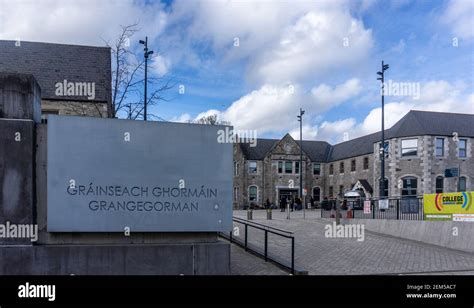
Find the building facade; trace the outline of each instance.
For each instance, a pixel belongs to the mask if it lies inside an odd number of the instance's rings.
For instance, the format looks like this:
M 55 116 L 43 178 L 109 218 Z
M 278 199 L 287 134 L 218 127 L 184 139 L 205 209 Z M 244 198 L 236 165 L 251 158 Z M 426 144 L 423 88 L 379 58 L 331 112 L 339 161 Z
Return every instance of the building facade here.
M 21 41 L 12 41 L 0 40 L 0 72 L 8 73 L 33 74 L 41 89 L 41 108 L 43 119 L 49 114 L 103 117 L 108 117 L 108 109 L 111 104 L 111 57 L 110 48 L 106 47 L 83 46 Z
M 294 140 L 288 133 L 281 140 L 267 139 L 258 139 L 255 147 L 245 143 L 234 143 L 234 208 L 244 208 L 252 204 L 262 205 L 267 201 L 278 205 L 282 197 L 294 197 L 299 195 L 300 179 L 305 192 L 306 203 L 312 196 L 315 202 L 319 202 L 325 197 L 331 198 L 343 196 L 347 191 L 360 190 L 368 197 L 380 197 L 381 156 L 380 158 L 381 135 L 379 132 L 333 145 L 323 141 L 302 141 L 303 158 L 301 167 L 299 140 Z M 474 152 L 473 148 L 474 136 L 474 115 L 464 114 L 417 111 L 412 110 L 385 132 L 385 188 L 383 195 L 393 197 L 414 196 L 430 193 L 474 190 Z M 449 168 L 457 168 L 461 171 L 459 177 L 445 177 L 445 170 Z M 302 168 L 302 180 L 300 176 L 300 168 Z

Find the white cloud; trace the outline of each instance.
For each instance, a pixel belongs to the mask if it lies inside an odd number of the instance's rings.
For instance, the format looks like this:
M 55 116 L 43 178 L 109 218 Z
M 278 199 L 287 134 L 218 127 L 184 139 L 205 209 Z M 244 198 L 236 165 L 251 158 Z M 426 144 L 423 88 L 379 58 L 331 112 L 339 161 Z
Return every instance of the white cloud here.
M 170 122 L 174 122 L 187 123 L 193 119 L 191 115 L 187 113 L 186 113 L 176 117 L 172 117 L 174 118 L 170 119 Z
M 151 70 L 152 68 L 153 72 L 159 76 L 162 76 L 169 72 L 171 65 L 171 64 L 170 60 L 166 57 L 159 55 L 157 55 L 153 57 L 151 65 Z
M 360 93 L 361 89 L 360 81 L 357 79 L 351 79 L 342 84 L 337 86 L 333 88 L 325 84 L 320 85 L 311 89 L 311 97 L 314 102 L 317 106 L 310 106 L 310 108 L 318 107 L 318 112 L 321 113 L 335 107 L 343 102 L 348 100 L 352 97 Z
M 138 22 L 140 30 L 136 33 L 137 39 L 148 35 L 149 41 L 153 41 L 163 30 L 166 24 L 167 16 L 161 3 L 150 3 L 143 0 L 135 1 L 131 0 L 111 1 L 65 1 L 53 0 L 31 1 L 18 1 L 0 0 L 0 16 L 3 27 L 0 27 L 0 39 L 15 39 L 61 43 L 95 45 L 104 46 L 103 40 L 113 41 L 120 32 L 120 25 L 126 26 Z
M 309 120 L 318 117 L 324 112 L 346 101 L 359 94 L 361 88 L 358 79 L 351 79 L 342 84 L 333 87 L 323 84 L 313 88 L 309 93 L 303 91 L 299 85 L 276 86 L 267 84 L 243 96 L 234 102 L 225 111 L 220 111 L 211 109 L 196 116 L 198 118 L 212 114 L 217 114 L 221 120 L 228 121 L 238 129 L 258 130 L 260 135 L 269 132 L 287 132 L 297 125 L 296 116 L 299 112 L 299 108 L 303 108 L 306 112 L 304 117 Z
M 221 57 L 226 65 L 233 65 L 238 60 L 245 59 L 247 81 L 255 83 L 256 89 L 266 84 L 281 85 L 288 83 L 302 83 L 324 74 L 333 73 L 338 69 L 346 69 L 360 64 L 367 57 L 373 42 L 371 31 L 364 28 L 362 21 L 351 17 L 350 8 L 354 4 L 349 1 L 236 1 L 177 1 L 173 4 L 173 11 L 169 19 L 171 24 L 177 24 L 186 19 L 189 25 L 185 32 L 188 40 L 188 44 L 210 42 L 213 53 Z M 350 44 L 345 48 L 343 44 L 346 37 Z M 233 46 L 237 37 L 239 46 Z
M 455 84 L 441 80 L 439 81 L 430 81 L 422 85 L 419 99 L 408 98 L 398 101 L 393 101 L 393 97 L 386 97 L 388 102 L 385 106 L 385 127 L 389 128 L 411 110 L 466 113 L 474 114 L 474 93 L 467 93 L 470 89 L 461 83 Z M 348 132 L 351 139 L 364 135 L 380 131 L 381 127 L 381 108 L 379 107 L 371 110 L 362 122 L 358 123 L 352 117 L 339 120 L 332 122 L 324 122 L 320 125 L 316 125 L 312 127 L 312 131 L 307 127 L 307 136 L 313 139 L 329 141 L 333 143 L 343 141 L 344 132 Z
M 373 43 L 371 31 L 365 29 L 361 21 L 352 18 L 347 10 L 310 11 L 284 30 L 278 45 L 273 45 L 259 53 L 251 64 L 250 75 L 249 79 L 253 81 L 279 84 L 287 82 L 300 82 L 333 73 L 341 69 L 348 70 L 366 60 Z
M 470 0 L 452 0 L 449 4 L 441 19 L 443 22 L 451 26 L 453 34 L 457 37 L 465 39 L 469 39 L 474 37 L 474 2 Z

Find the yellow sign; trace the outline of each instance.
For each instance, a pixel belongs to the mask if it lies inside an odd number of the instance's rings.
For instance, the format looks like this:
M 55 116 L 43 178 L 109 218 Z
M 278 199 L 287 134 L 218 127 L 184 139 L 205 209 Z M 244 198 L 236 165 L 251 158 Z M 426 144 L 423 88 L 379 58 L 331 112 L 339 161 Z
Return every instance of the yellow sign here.
M 425 220 L 442 220 L 465 221 L 474 221 L 474 206 L 471 205 L 474 203 L 474 192 L 457 192 L 455 193 L 449 193 L 427 194 L 424 195 L 424 216 Z

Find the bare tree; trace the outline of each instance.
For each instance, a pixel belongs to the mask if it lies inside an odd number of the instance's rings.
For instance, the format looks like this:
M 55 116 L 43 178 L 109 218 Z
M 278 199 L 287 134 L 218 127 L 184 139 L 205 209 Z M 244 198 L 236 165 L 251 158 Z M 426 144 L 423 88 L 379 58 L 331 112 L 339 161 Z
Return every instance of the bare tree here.
M 144 60 L 142 55 L 136 55 L 129 47 L 133 36 L 138 30 L 138 23 L 125 26 L 121 26 L 122 31 L 113 45 L 107 44 L 111 49 L 113 63 L 112 80 L 112 96 L 111 101 L 108 107 L 108 117 L 114 118 L 124 114 L 130 119 L 138 119 L 143 117 L 144 103 L 143 91 L 144 87 Z M 165 95 L 166 91 L 171 89 L 176 85 L 165 75 L 157 77 L 148 77 L 148 86 L 152 91 L 147 99 L 148 106 L 156 105 L 160 101 L 170 101 Z M 156 118 L 156 115 L 150 114 L 151 116 Z
M 188 121 L 191 123 L 199 124 L 216 125 L 231 125 L 229 121 L 227 121 L 219 120 L 218 116 L 216 114 L 212 114 L 210 115 L 201 117 L 201 118 L 194 120 Z

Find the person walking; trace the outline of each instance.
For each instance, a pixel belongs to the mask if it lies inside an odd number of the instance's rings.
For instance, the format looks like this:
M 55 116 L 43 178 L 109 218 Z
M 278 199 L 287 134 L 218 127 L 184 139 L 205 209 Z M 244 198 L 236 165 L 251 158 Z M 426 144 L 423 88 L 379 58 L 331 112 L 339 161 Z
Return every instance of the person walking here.
M 281 199 L 280 203 L 281 211 L 282 212 L 284 212 L 286 208 L 287 204 L 286 196 L 285 198 L 284 195 Z

